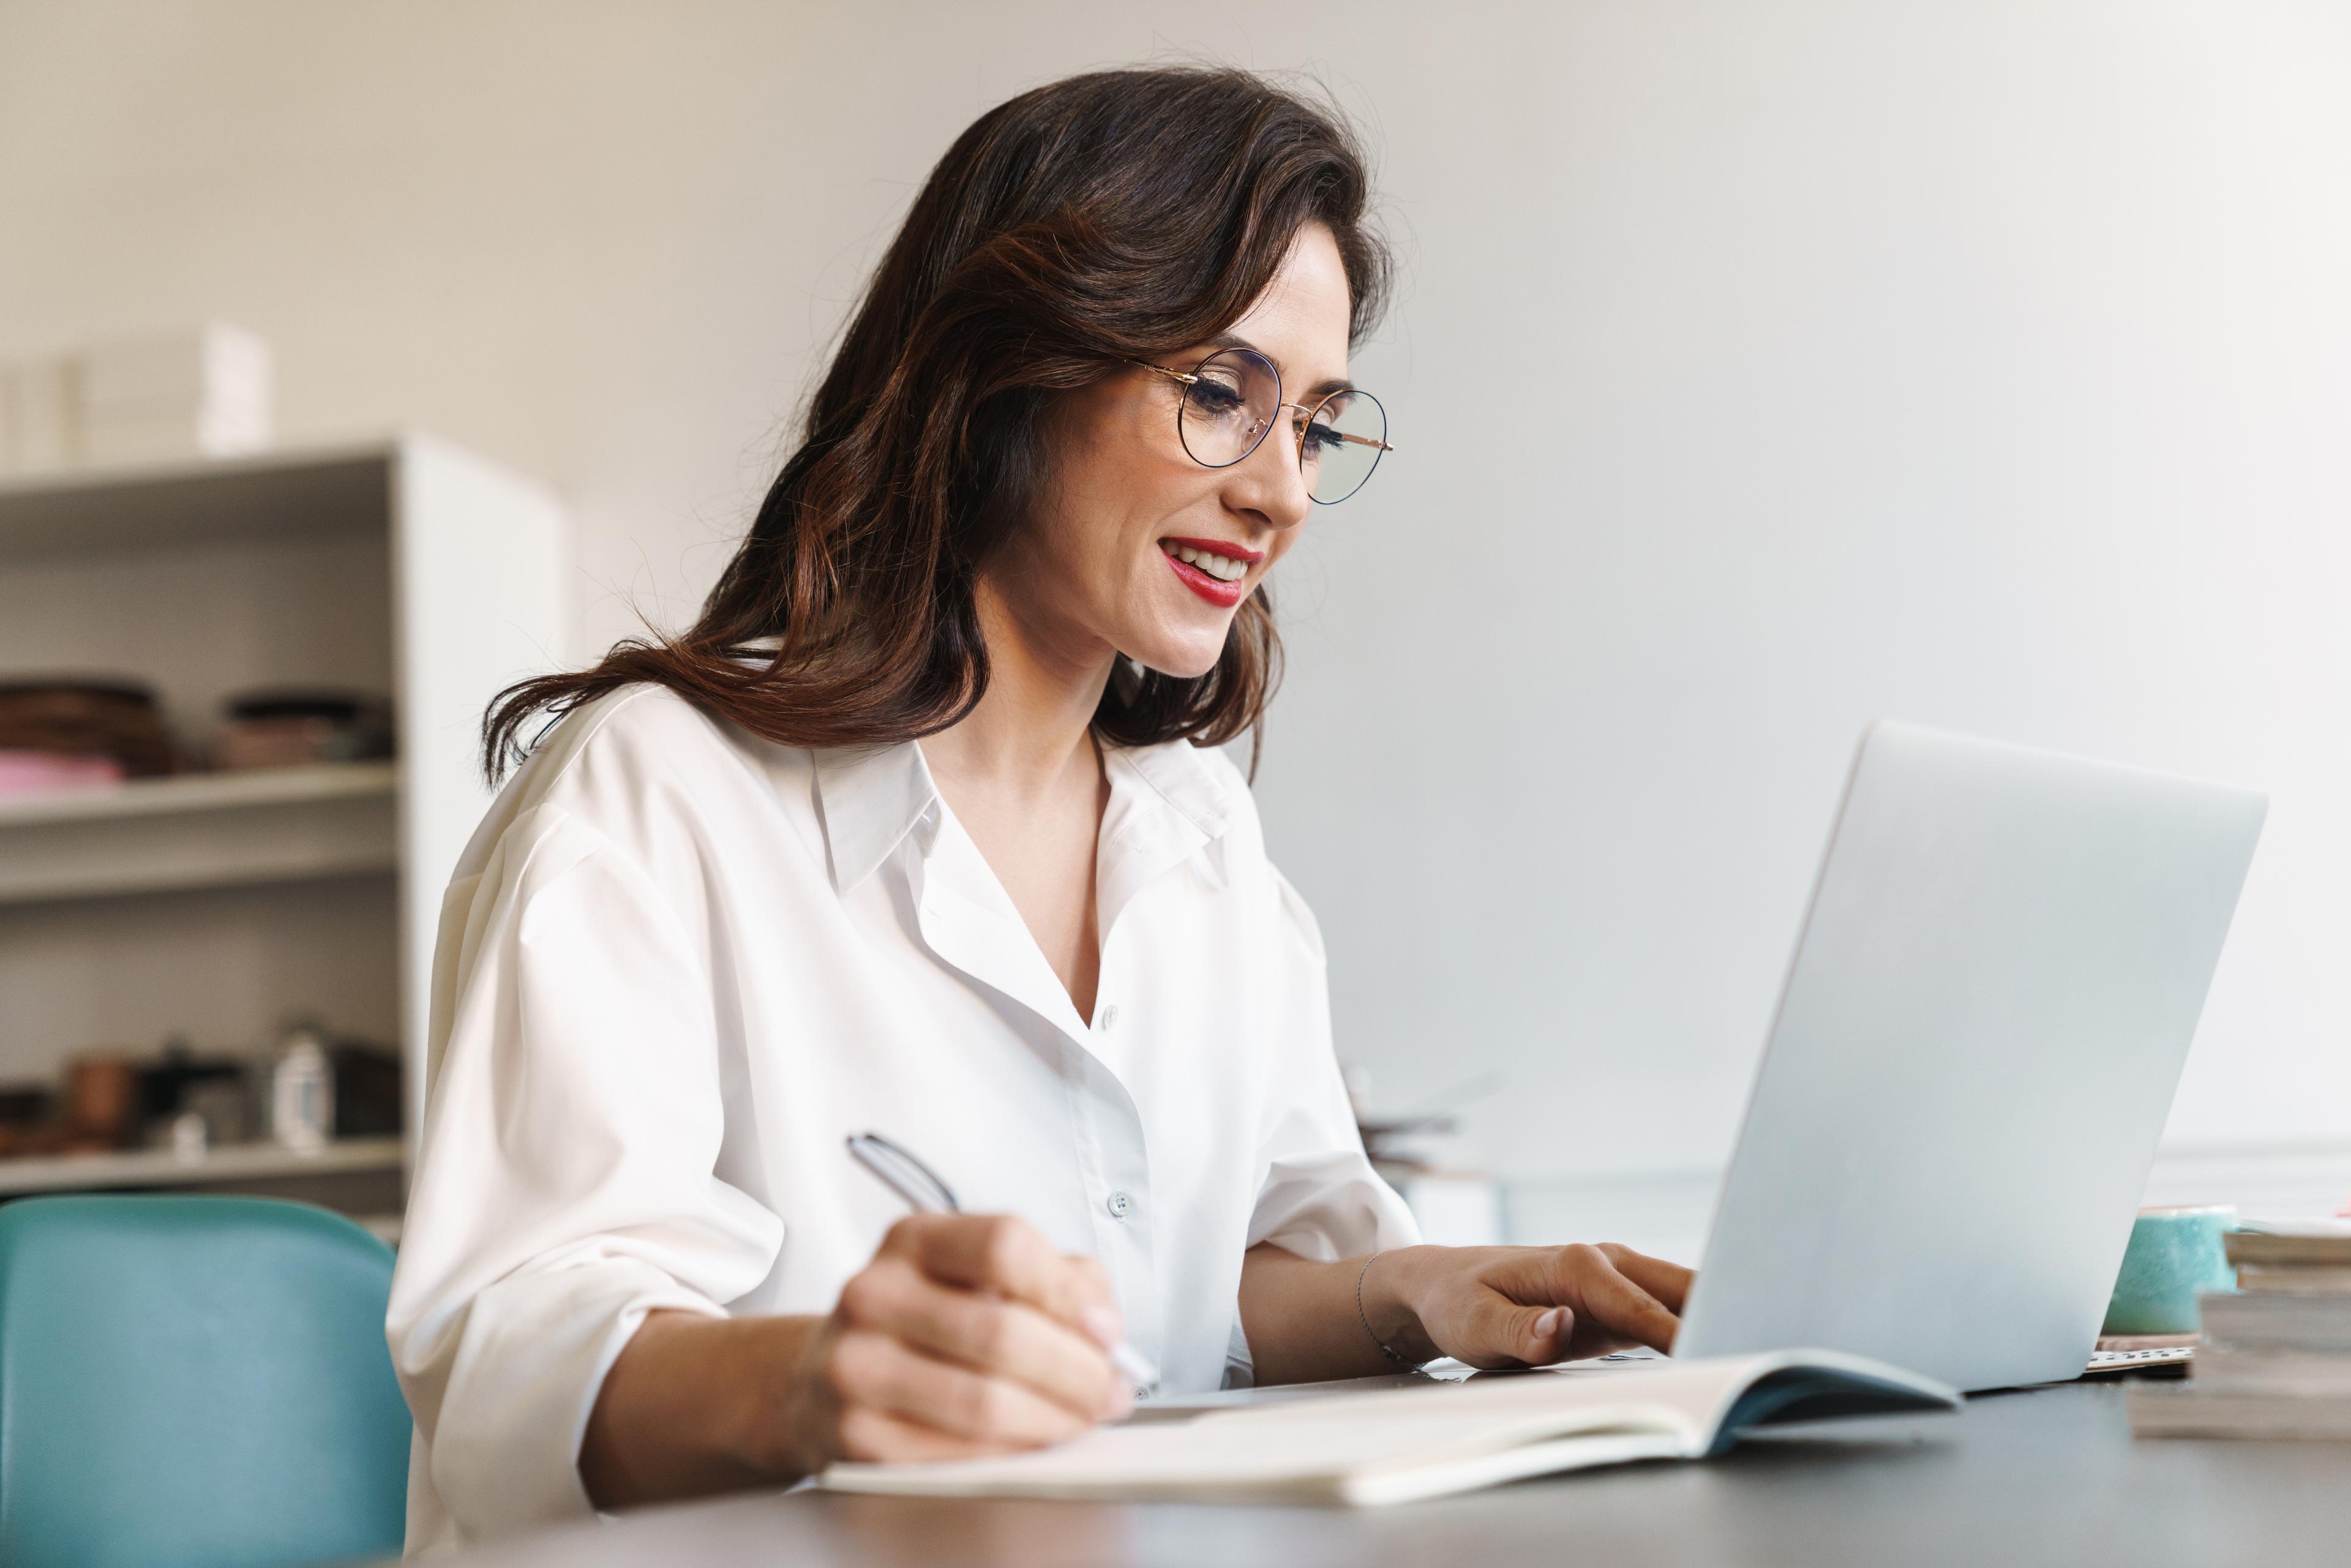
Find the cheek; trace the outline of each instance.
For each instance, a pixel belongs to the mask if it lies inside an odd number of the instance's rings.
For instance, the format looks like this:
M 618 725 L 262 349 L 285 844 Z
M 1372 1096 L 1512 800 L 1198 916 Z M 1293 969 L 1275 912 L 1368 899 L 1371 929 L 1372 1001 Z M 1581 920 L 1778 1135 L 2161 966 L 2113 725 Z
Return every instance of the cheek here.
M 1134 534 L 1144 528 L 1155 486 L 1161 482 L 1147 454 L 1116 432 L 1083 425 L 1067 432 L 1058 447 L 1040 539 L 1080 575 L 1092 579 L 1123 552 Z

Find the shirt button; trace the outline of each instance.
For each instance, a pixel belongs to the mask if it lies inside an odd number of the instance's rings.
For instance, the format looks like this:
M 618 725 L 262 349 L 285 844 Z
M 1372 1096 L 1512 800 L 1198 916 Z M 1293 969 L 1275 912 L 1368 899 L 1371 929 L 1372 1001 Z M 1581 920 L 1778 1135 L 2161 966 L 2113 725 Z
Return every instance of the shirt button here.
M 1103 1032 L 1110 1032 L 1115 1029 L 1118 1018 L 1119 1010 L 1115 1003 L 1104 1007 L 1102 1011 L 1098 1026 L 1099 1030 Z
M 1106 1201 L 1106 1208 L 1112 1217 L 1122 1221 L 1128 1218 L 1134 1207 L 1134 1200 L 1127 1192 L 1121 1190 L 1111 1193 Z

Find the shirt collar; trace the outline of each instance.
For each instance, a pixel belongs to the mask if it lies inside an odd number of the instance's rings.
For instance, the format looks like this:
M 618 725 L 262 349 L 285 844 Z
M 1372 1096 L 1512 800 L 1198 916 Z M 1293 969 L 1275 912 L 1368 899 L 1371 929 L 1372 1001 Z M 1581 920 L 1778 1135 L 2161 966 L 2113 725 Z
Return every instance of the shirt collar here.
M 938 791 L 917 744 L 908 741 L 871 748 L 832 748 L 813 750 L 818 800 L 836 891 L 844 894 L 876 869 L 919 824 L 927 822 L 931 831 L 936 831 Z
M 917 743 L 909 741 L 872 748 L 822 748 L 813 751 L 818 799 L 836 892 L 846 893 L 872 873 L 919 824 L 928 826 L 923 848 L 927 853 L 929 834 L 936 831 L 939 792 Z M 1232 809 L 1228 786 L 1187 742 L 1173 742 L 1134 748 L 1104 748 L 1115 799 L 1123 772 L 1144 787 L 1144 792 L 1189 823 L 1202 841 L 1214 841 L 1224 834 Z M 1105 821 L 1105 838 L 1122 837 L 1124 822 Z
M 1105 749 L 1107 766 L 1114 769 L 1123 763 L 1130 768 L 1159 799 L 1191 823 L 1205 840 L 1213 841 L 1222 836 L 1229 819 L 1231 804 L 1226 784 L 1188 742 L 1177 741 L 1134 748 Z

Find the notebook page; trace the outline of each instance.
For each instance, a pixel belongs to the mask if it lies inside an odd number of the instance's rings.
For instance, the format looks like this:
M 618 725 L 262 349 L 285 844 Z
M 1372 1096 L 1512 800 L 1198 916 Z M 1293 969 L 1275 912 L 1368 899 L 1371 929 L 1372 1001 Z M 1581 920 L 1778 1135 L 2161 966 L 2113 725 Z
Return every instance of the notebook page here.
M 1428 1494 L 1395 1479 L 1420 1469 L 1466 1467 L 1482 1475 L 1495 1468 L 1477 1461 L 1531 1444 L 1595 1433 L 1639 1439 L 1629 1450 L 1617 1442 L 1585 1462 L 1701 1453 L 1712 1431 L 1709 1416 L 1740 1387 L 1743 1359 L 1587 1381 L 1538 1375 L 1391 1392 L 1347 1394 L 1259 1408 L 1215 1412 L 1191 1420 L 1102 1428 L 1063 1447 L 1024 1455 L 916 1466 L 840 1465 L 825 1472 L 824 1485 L 841 1490 L 963 1495 L 1155 1496 L 1264 1494 L 1343 1496 L 1350 1478 L 1362 1478 L 1369 1490 Z M 1496 1479 L 1535 1471 L 1503 1465 Z M 1564 1451 L 1539 1468 L 1566 1469 Z
M 1842 1387 L 1874 1386 L 1892 1409 L 1955 1407 L 1956 1393 L 1897 1369 L 1833 1352 L 1795 1351 L 1682 1363 L 1660 1361 L 1591 1377 L 1529 1374 L 1391 1391 L 1342 1393 L 1260 1407 L 1215 1411 L 1188 1421 L 1155 1421 L 1099 1429 L 1064 1447 L 1023 1455 L 930 1465 L 835 1465 L 821 1480 L 834 1490 L 924 1495 L 1163 1498 L 1270 1498 L 1364 1502 L 1395 1501 L 1524 1476 L 1630 1459 L 1704 1455 L 1740 1396 L 1766 1375 L 1795 1367 Z
M 825 1473 L 824 1485 L 836 1490 L 947 1495 L 1184 1497 L 1256 1495 L 1341 1497 L 1351 1476 L 1395 1478 L 1421 1467 L 1461 1464 L 1580 1429 L 1642 1437 L 1644 1455 L 1657 1447 L 1675 1454 L 1697 1451 L 1690 1436 L 1650 1424 L 1656 1412 L 1638 1406 L 1592 1406 L 1546 1418 L 1472 1413 L 1360 1420 L 1338 1417 L 1257 1425 L 1207 1418 L 1189 1423 L 1103 1428 L 1062 1447 L 1019 1456 L 926 1465 L 837 1465 Z
M 1433 1419 L 1440 1408 L 1451 1416 L 1516 1422 L 1529 1416 L 1552 1417 L 1588 1409 L 1638 1407 L 1646 1411 L 1640 1424 L 1708 1438 L 1737 1395 L 1760 1376 L 1792 1362 L 1782 1354 L 1687 1361 L 1631 1361 L 1601 1375 L 1574 1375 L 1536 1371 L 1476 1377 L 1450 1385 L 1335 1395 L 1327 1398 L 1213 1412 L 1191 1423 L 1228 1432 L 1240 1424 L 1279 1425 L 1323 1419 L 1340 1409 L 1350 1424 L 1394 1419 L 1416 1423 Z

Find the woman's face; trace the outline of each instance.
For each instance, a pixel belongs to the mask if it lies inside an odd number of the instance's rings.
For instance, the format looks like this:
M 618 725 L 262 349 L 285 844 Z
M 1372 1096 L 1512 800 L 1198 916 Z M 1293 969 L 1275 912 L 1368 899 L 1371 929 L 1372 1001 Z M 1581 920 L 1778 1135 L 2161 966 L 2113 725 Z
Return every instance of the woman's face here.
M 1121 653 L 1166 674 L 1193 678 L 1214 668 L 1238 606 L 1289 549 L 1312 508 L 1290 417 L 1279 418 L 1249 456 L 1226 468 L 1206 468 L 1187 455 L 1176 430 L 1182 384 L 1137 367 L 1122 371 L 1072 396 L 1058 410 L 1051 438 L 1052 473 L 1040 512 L 988 568 L 989 580 L 1029 634 L 1081 668 Z M 1279 368 L 1284 400 L 1310 406 L 1346 381 L 1351 296 L 1336 244 L 1326 226 L 1307 225 L 1262 297 L 1223 337 L 1166 356 L 1157 362 L 1185 371 L 1220 347 L 1252 347 Z M 1223 558 L 1187 565 L 1178 549 Z

